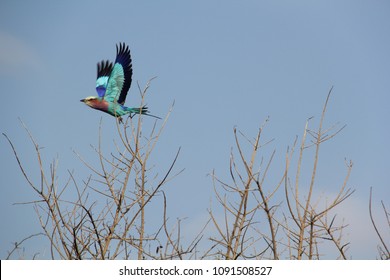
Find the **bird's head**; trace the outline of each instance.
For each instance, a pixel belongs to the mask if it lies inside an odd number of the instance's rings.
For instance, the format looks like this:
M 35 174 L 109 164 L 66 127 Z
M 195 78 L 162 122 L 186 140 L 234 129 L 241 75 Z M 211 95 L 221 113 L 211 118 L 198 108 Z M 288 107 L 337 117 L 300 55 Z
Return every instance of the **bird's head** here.
M 94 106 L 95 102 L 99 100 L 99 98 L 95 96 L 91 96 L 87 97 L 83 99 L 80 100 L 80 101 L 93 108 L 94 108 Z

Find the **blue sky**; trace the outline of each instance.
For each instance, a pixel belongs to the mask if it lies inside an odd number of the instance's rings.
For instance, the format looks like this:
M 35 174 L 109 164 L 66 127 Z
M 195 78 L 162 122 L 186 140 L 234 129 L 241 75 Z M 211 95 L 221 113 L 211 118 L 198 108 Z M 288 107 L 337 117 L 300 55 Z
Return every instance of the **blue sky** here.
M 213 170 L 224 179 L 228 177 L 230 150 L 234 146 L 233 127 L 237 127 L 250 137 L 254 137 L 263 121 L 270 117 L 264 133 L 265 139 L 275 139 L 264 151 L 277 150 L 271 180 L 277 181 L 287 146 L 291 145 L 296 135 L 301 135 L 307 118 L 314 116 L 313 125 L 317 124 L 327 92 L 334 85 L 326 121 L 328 126 L 336 122 L 347 125 L 341 134 L 323 146 L 320 156 L 318 191 L 331 195 L 341 186 L 345 171 L 344 158 L 351 159 L 354 165 L 349 184 L 356 192 L 340 209 L 338 215 L 345 217 L 351 226 L 346 230 L 351 242 L 349 254 L 352 258 L 375 258 L 377 240 L 369 223 L 368 210 L 369 187 L 374 188 L 374 203 L 379 207 L 381 198 L 389 206 L 390 190 L 388 178 L 390 151 L 388 143 L 389 133 L 387 122 L 390 118 L 389 96 L 390 86 L 390 22 L 389 1 L 57 1 L 7 1 L 0 2 L 0 80 L 3 105 L 0 114 L 0 132 L 5 133 L 12 139 L 30 174 L 37 177 L 33 148 L 18 119 L 23 120 L 41 146 L 48 166 L 53 157 L 59 160 L 59 182 L 65 182 L 67 170 L 73 170 L 80 181 L 90 175 L 72 151 L 76 150 L 91 160 L 95 160 L 90 144 L 97 144 L 99 120 L 102 116 L 105 144 L 112 145 L 115 122 L 110 116 L 88 108 L 78 100 L 95 94 L 96 63 L 103 59 L 115 60 L 115 43 L 126 42 L 131 48 L 134 72 L 133 79 L 143 85 L 155 75 L 146 101 L 153 114 L 164 116 L 175 101 L 173 112 L 156 149 L 155 158 L 157 169 L 166 170 L 180 146 L 182 150 L 175 169 L 185 171 L 167 186 L 168 201 L 172 201 L 169 211 L 172 219 L 184 218 L 188 233 L 195 222 L 205 221 L 213 194 L 212 181 L 209 175 Z M 23 179 L 8 143 L 0 139 L 1 168 L 0 184 L 1 188 L 0 203 L 1 211 L 0 258 L 4 257 L 14 242 L 39 230 L 37 219 L 31 205 L 13 205 L 13 203 L 34 200 L 34 195 Z M 136 107 L 140 100 L 134 81 L 125 104 Z M 36 241 L 25 255 L 44 250 L 44 245 Z M 380 209 L 376 208 L 378 220 L 384 222 Z M 155 120 L 144 118 L 147 125 Z

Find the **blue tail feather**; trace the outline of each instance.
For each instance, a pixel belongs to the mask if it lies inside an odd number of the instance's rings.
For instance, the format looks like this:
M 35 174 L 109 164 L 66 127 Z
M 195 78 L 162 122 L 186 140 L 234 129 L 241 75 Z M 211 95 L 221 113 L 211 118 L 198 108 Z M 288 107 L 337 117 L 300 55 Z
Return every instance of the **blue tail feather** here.
M 132 117 L 132 114 L 140 114 L 150 116 L 156 118 L 161 119 L 160 117 L 153 115 L 149 114 L 148 107 L 146 106 L 142 106 L 144 107 L 136 108 L 132 108 L 126 107 L 126 111 L 130 112 L 130 116 Z

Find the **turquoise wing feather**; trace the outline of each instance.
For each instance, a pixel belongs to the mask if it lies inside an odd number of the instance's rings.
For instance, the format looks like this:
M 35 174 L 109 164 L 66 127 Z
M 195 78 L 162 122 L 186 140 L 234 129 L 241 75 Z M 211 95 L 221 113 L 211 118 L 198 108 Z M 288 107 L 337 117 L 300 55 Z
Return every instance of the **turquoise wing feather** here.
M 113 64 L 107 60 L 108 61 L 101 61 L 97 66 L 97 71 L 96 90 L 100 98 L 103 98 L 106 92 L 107 87 L 110 74 L 111 74 L 113 68 Z
M 129 48 L 124 43 L 117 45 L 117 53 L 116 60 L 107 83 L 107 87 L 105 92 L 104 99 L 109 102 L 116 102 L 123 105 L 125 102 L 126 96 L 131 84 L 132 78 L 132 62 Z
M 105 101 L 113 102 L 117 100 L 120 92 L 121 92 L 123 85 L 124 81 L 124 77 L 123 70 L 122 66 L 118 64 L 115 64 L 108 80 L 108 83 L 106 92 L 104 96 Z

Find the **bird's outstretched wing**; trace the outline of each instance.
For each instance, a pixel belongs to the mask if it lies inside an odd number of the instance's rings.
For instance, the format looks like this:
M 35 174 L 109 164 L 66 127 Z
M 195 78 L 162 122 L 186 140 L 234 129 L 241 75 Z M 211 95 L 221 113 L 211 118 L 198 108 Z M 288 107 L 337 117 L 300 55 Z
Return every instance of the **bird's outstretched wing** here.
M 97 71 L 96 90 L 100 98 L 103 98 L 106 92 L 108 81 L 113 68 L 113 64 L 107 60 L 108 61 L 101 61 L 101 62 L 97 64 Z
M 132 78 L 132 62 L 129 47 L 123 43 L 116 46 L 117 52 L 115 63 L 111 72 L 111 74 L 108 80 L 107 88 L 105 92 L 104 99 L 111 102 L 115 101 L 123 105 L 125 102 L 126 96 L 131 84 Z

